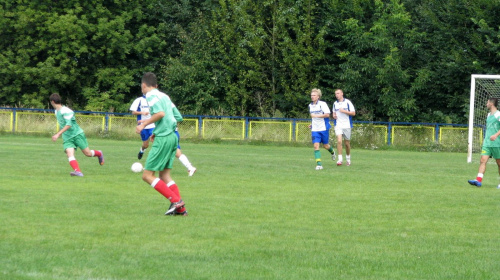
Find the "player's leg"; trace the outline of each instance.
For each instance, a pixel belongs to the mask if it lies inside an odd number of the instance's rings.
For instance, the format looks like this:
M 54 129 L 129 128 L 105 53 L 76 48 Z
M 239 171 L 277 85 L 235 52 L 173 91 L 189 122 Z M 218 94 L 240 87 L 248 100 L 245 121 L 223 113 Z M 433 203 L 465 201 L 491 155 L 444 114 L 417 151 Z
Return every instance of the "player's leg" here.
M 343 138 L 342 133 L 339 134 L 338 135 L 336 131 L 337 145 L 337 158 L 338 156 L 337 166 L 343 165 L 342 164 L 342 159 L 343 161 L 342 154 L 342 146 Z
M 346 160 L 347 166 L 350 166 L 351 162 L 351 148 L 350 144 L 351 134 L 351 129 L 344 129 L 343 132 L 343 136 L 345 144 L 346 156 Z
M 65 148 L 65 152 L 67 155 L 69 163 L 71 167 L 74 171 L 71 172 L 70 175 L 73 176 L 83 177 L 83 173 L 81 171 L 79 167 L 79 165 L 74 155 L 75 153 L 75 148 L 73 147 L 67 147 L 69 148 Z
M 171 203 L 165 215 L 183 215 L 187 216 L 187 212 L 184 206 L 184 202 L 183 201 L 178 187 L 171 176 L 171 171 L 175 158 L 179 152 L 180 148 L 179 143 L 179 136 L 176 131 L 174 141 L 166 144 L 166 148 L 170 151 L 166 156 L 168 160 L 166 164 L 166 168 L 160 172 L 160 177 L 163 181 L 167 183 L 167 187 L 175 193 L 180 198 L 179 202 L 175 203 Z M 182 152 L 181 155 L 182 158 Z
M 314 151 L 314 155 L 316 163 L 316 170 L 320 170 L 323 169 L 321 162 L 321 155 L 319 150 L 321 138 L 319 132 L 312 132 L 312 140 Z
M 153 129 L 143 129 L 140 134 L 142 142 L 141 148 L 138 154 L 138 159 L 141 160 L 145 151 L 149 146 L 150 137 L 151 137 Z
M 180 198 L 172 189 L 168 187 L 166 182 L 162 180 L 162 176 L 166 181 L 171 180 L 169 170 L 172 167 L 175 156 L 175 148 L 177 145 L 177 139 L 174 134 L 166 136 L 157 137 L 156 136 L 146 161 L 145 168 L 142 179 L 170 201 L 175 206 L 173 210 L 168 212 L 172 212 L 179 208 L 183 207 L 183 203 Z M 155 177 L 155 171 L 160 171 L 160 177 Z
M 475 186 L 480 187 L 482 186 L 482 180 L 486 169 L 486 165 L 488 160 L 490 156 L 489 154 L 484 154 L 486 155 L 481 155 L 480 162 L 480 163 L 477 176 L 475 180 L 468 180 L 468 183 Z M 483 151 L 485 151 L 485 149 L 483 146 Z
M 333 148 L 329 143 L 329 132 L 328 130 L 323 133 L 323 136 L 322 140 L 323 146 L 331 155 L 333 160 L 335 161 L 335 156 L 336 158 L 335 152 Z
M 98 157 L 98 161 L 100 165 L 104 165 L 104 159 L 102 151 L 98 150 L 92 150 L 90 149 L 86 138 L 84 134 L 82 132 L 82 134 L 75 136 L 75 145 L 79 148 L 80 148 L 83 154 L 88 157 Z
M 166 183 L 168 188 L 173 192 L 180 198 L 179 203 L 171 203 L 165 215 L 183 215 L 187 216 L 187 211 L 185 207 L 184 208 L 185 203 L 183 201 L 178 187 L 171 177 L 171 170 L 172 169 L 168 168 L 160 172 L 160 178 Z
M 188 176 L 193 176 L 197 169 L 193 166 L 192 165 L 188 159 L 182 152 L 180 145 L 180 136 L 178 132 L 179 131 L 175 131 L 175 135 L 177 136 L 179 142 L 177 146 L 176 155 L 175 155 L 187 169 L 188 173 Z

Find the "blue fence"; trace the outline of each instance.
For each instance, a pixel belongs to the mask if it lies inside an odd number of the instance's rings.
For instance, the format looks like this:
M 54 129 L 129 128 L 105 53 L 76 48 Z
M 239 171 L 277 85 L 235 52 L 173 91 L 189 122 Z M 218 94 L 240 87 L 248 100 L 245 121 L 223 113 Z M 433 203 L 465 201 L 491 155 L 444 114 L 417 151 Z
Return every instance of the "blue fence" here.
M 311 119 L 274 118 L 196 115 L 184 115 L 184 121 L 178 125 L 184 138 L 216 138 L 225 139 L 306 142 L 310 141 L 310 131 L 308 127 Z M 353 139 L 364 139 L 368 142 L 390 145 L 421 145 L 431 143 L 437 143 L 445 145 L 467 146 L 467 124 L 392 122 L 376 122 L 354 121 L 353 134 Z M 0 130 L 14 132 L 53 132 L 59 129 L 53 116 L 54 110 L 18 108 L 6 108 L 0 107 Z M 88 130 L 99 132 L 113 132 L 134 135 L 135 117 L 129 113 L 98 112 L 84 111 L 75 111 L 79 123 L 87 133 Z M 483 128 L 477 128 L 482 132 Z

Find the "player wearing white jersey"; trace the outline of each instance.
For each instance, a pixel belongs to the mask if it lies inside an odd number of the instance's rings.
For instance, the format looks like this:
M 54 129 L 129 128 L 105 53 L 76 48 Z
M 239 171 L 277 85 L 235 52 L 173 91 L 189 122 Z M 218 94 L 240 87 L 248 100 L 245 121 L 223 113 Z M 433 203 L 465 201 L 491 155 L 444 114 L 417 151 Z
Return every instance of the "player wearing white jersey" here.
M 337 166 L 342 166 L 342 143 L 343 139 L 345 140 L 346 154 L 346 160 L 348 167 L 351 163 L 350 151 L 351 149 L 350 144 L 352 124 L 352 117 L 355 116 L 355 109 L 351 101 L 345 98 L 342 89 L 336 89 L 335 94 L 337 101 L 334 102 L 333 107 L 334 128 L 337 139 L 337 149 L 338 157 Z
M 132 114 L 137 116 L 137 122 L 146 120 L 152 117 L 149 112 L 149 105 L 144 94 L 142 96 L 135 99 L 130 107 L 130 110 Z M 155 123 L 151 123 L 142 130 L 140 134 L 142 142 L 142 145 L 139 153 L 138 154 L 138 159 L 142 158 L 145 151 L 149 146 L 149 140 L 155 127 Z
M 322 97 L 321 90 L 316 88 L 311 91 L 311 101 L 312 101 L 309 105 L 309 109 L 310 115 L 312 119 L 310 127 L 312 135 L 312 141 L 314 149 L 314 154 L 316 162 L 316 170 L 320 170 L 324 168 L 321 163 L 320 150 L 320 143 L 322 143 L 324 148 L 328 150 L 332 156 L 332 159 L 335 160 L 335 153 L 333 149 L 329 143 L 329 130 L 331 126 L 329 121 L 329 117 L 331 112 L 326 102 L 318 100 Z

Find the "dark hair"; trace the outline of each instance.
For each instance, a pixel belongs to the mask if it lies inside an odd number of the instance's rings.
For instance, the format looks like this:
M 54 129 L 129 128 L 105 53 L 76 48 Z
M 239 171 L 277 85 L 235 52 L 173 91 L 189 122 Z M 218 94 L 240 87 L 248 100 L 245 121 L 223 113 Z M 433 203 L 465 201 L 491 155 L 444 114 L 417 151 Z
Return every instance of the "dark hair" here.
M 498 107 L 498 99 L 496 98 L 489 98 L 488 100 L 496 107 Z
M 151 72 L 148 72 L 143 75 L 142 80 L 141 82 L 145 84 L 149 87 L 153 87 L 157 86 L 157 78 L 155 74 Z
M 54 93 L 50 95 L 49 100 L 54 102 L 56 104 L 61 104 L 62 102 L 60 95 L 58 93 Z

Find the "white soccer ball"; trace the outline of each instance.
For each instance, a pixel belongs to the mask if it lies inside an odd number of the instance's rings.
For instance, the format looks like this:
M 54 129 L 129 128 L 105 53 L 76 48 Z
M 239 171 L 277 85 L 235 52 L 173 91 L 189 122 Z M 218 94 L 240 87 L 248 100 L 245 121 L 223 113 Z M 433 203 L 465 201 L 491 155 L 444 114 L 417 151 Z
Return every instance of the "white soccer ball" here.
M 141 172 L 143 171 L 143 167 L 141 163 L 140 162 L 136 162 L 132 164 L 131 169 L 132 171 L 136 173 Z

